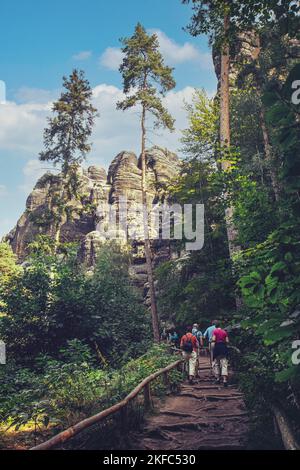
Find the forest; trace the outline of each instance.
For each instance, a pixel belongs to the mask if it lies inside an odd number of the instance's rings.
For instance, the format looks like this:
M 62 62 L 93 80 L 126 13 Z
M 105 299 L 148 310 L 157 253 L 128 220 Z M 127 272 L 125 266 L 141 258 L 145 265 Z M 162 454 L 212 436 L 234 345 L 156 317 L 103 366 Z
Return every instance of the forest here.
M 30 223 L 40 228 L 28 243 L 21 259 L 9 237 L 4 237 L 0 245 L 0 338 L 6 345 L 7 364 L 0 366 L 0 449 L 29 449 L 67 428 L 119 402 L 145 378 L 178 358 L 162 338 L 163 329 L 175 327 L 181 336 L 187 325 L 198 322 L 202 332 L 217 318 L 228 330 L 231 346 L 230 365 L 234 370 L 234 381 L 243 395 L 250 418 L 248 447 L 252 449 L 284 449 L 284 444 L 274 423 L 274 409 L 279 410 L 296 440 L 300 442 L 300 55 L 299 2 L 284 0 L 237 1 L 215 0 L 177 0 L 189 12 L 190 22 L 182 25 L 187 35 L 198 38 L 207 35 L 218 81 L 218 91 L 212 97 L 202 88 L 194 89 L 192 102 L 185 105 L 188 127 L 181 132 L 179 171 L 170 179 L 160 182 L 155 189 L 160 198 L 172 204 L 204 204 L 204 245 L 201 250 L 185 251 L 186 239 L 169 241 L 168 250 L 174 255 L 160 262 L 155 261 L 155 243 L 149 234 L 149 211 L 143 215 L 144 238 L 143 243 L 148 289 L 139 289 L 129 275 L 133 260 L 132 245 L 113 240 L 102 242 L 92 267 L 78 256 L 80 240 L 64 241 L 60 227 L 76 218 L 76 202 L 84 199 L 78 170 L 89 157 L 95 120 L 102 111 L 94 107 L 91 86 L 84 71 L 75 69 L 63 79 L 61 95 L 53 104 L 44 133 L 39 160 L 58 168 L 64 183 L 63 189 L 52 195 L 52 205 Z M 121 39 L 123 58 L 119 66 L 125 98 L 117 104 L 120 113 L 139 108 L 136 125 L 140 133 L 139 164 L 141 175 L 141 200 L 146 206 L 151 191 L 149 175 L 151 163 L 147 157 L 148 127 L 173 130 L 174 120 L 162 98 L 175 87 L 174 69 L 166 64 L 159 48 L 159 38 L 138 22 L 131 36 Z M 117 420 L 111 419 L 97 429 L 97 448 L 112 449 L 117 438 L 121 449 L 125 447 Z M 143 410 L 141 403 L 129 411 L 128 430 L 143 425 Z M 175 391 L 182 380 L 182 373 L 174 369 L 170 375 L 171 386 Z M 166 392 L 166 384 L 159 378 L 152 392 L 162 399 Z M 86 214 L 96 213 L 94 201 L 85 203 Z M 78 436 L 72 448 L 81 448 Z

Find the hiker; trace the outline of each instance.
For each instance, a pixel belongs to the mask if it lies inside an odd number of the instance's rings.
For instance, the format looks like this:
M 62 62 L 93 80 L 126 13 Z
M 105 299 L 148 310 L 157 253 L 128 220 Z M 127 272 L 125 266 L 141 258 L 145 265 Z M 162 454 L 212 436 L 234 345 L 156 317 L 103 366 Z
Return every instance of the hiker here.
M 212 344 L 214 344 L 213 351 L 213 369 L 217 383 L 220 383 L 222 377 L 224 387 L 227 387 L 228 383 L 228 345 L 229 341 L 228 334 L 225 330 L 221 328 L 218 322 L 216 322 L 216 327 L 213 333 L 212 340 Z
M 213 320 L 213 321 L 210 327 L 208 327 L 204 333 L 203 337 L 207 339 L 208 340 L 208 344 L 210 356 L 210 362 L 212 367 L 213 361 L 213 346 L 212 341 L 213 333 L 216 328 L 217 320 Z
M 199 349 L 199 344 L 197 339 L 192 333 L 192 327 L 188 326 L 186 329 L 186 333 L 181 339 L 180 343 L 180 347 L 182 350 L 182 354 L 185 360 L 188 361 L 188 373 L 189 383 L 192 384 L 195 376 L 197 364 L 197 360 Z
M 179 344 L 179 336 L 174 327 L 173 327 L 169 330 L 168 335 L 168 340 L 171 344 L 177 348 L 178 348 Z
M 203 335 L 199 328 L 199 326 L 196 322 L 193 326 L 192 330 L 192 334 L 196 337 L 198 341 L 200 346 L 202 347 L 203 345 Z
M 194 323 L 192 329 L 192 333 L 195 337 L 196 336 L 198 331 L 199 327 L 197 323 Z
M 161 341 L 167 341 L 168 339 L 168 333 L 165 326 L 164 326 L 162 331 L 161 334 L 161 338 L 160 336 Z
M 197 372 L 197 377 L 200 377 L 199 360 L 199 359 L 201 352 L 201 348 L 203 348 L 203 337 L 202 333 L 199 328 L 199 326 L 196 322 L 195 324 L 194 322 L 192 330 L 192 334 L 197 338 L 199 344 L 199 348 L 198 352 L 196 368 Z

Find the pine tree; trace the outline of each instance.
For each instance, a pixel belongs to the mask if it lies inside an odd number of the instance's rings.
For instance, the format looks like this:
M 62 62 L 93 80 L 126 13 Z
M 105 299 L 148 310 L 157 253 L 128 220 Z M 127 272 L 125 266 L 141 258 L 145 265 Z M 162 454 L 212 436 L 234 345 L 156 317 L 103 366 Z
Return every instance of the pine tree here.
M 91 144 L 87 141 L 91 135 L 95 117 L 97 111 L 93 106 L 91 102 L 92 94 L 92 90 L 88 81 L 85 77 L 83 71 L 79 71 L 75 69 L 68 78 L 63 76 L 63 86 L 65 90 L 62 92 L 60 97 L 53 105 L 52 110 L 55 115 L 48 119 L 48 126 L 44 131 L 44 144 L 45 150 L 40 153 L 39 157 L 41 161 L 48 161 L 56 165 L 60 165 L 64 182 L 64 189 L 60 195 L 59 214 L 56 207 L 53 216 L 53 231 L 57 244 L 60 240 L 60 229 L 64 221 L 71 217 L 71 212 L 68 216 L 68 210 L 67 206 L 73 197 L 77 198 L 79 192 L 80 182 L 78 170 L 79 165 L 85 160 L 87 154 L 91 149 Z
M 172 69 L 164 64 L 163 58 L 159 50 L 159 44 L 157 35 L 148 35 L 144 27 L 139 22 L 132 37 L 120 39 L 123 45 L 122 51 L 124 56 L 120 69 L 123 79 L 123 87 L 126 98 L 117 105 L 118 109 L 126 110 L 139 105 L 141 109 L 141 117 L 140 121 L 141 131 L 141 155 L 142 177 L 142 200 L 144 207 L 144 237 L 145 253 L 151 305 L 151 310 L 154 340 L 158 343 L 160 339 L 159 326 L 152 262 L 151 244 L 149 236 L 149 216 L 147 208 L 147 182 L 146 177 L 147 173 L 146 154 L 146 119 L 149 113 L 154 117 L 154 127 L 160 127 L 161 126 L 172 131 L 174 124 L 174 120 L 163 105 L 162 101 L 159 95 L 164 96 L 166 92 L 175 87 L 175 82 L 172 76 Z
M 63 86 L 65 90 L 54 104 L 52 110 L 55 116 L 48 119 L 48 126 L 44 131 L 44 144 L 45 150 L 40 153 L 40 161 L 50 161 L 55 165 L 60 164 L 64 177 L 75 171 L 80 163 L 85 159 L 87 154 L 91 149 L 91 144 L 87 141 L 92 132 L 96 110 L 91 103 L 92 91 L 89 82 L 85 79 L 83 71 L 79 71 L 75 69 L 68 78 L 63 76 Z

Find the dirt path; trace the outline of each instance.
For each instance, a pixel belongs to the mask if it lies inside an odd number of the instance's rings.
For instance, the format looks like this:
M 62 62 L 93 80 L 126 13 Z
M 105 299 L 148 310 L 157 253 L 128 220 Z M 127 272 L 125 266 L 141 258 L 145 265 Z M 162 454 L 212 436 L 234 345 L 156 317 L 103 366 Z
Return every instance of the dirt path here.
M 208 358 L 201 357 L 200 362 L 200 380 L 192 386 L 187 383 L 182 384 L 178 395 L 169 396 L 155 413 L 147 419 L 143 431 L 137 435 L 133 435 L 132 449 L 158 450 L 189 450 L 232 449 L 243 449 L 247 446 L 248 424 L 248 418 L 242 395 L 235 386 L 231 385 L 227 388 L 216 384 L 212 377 Z

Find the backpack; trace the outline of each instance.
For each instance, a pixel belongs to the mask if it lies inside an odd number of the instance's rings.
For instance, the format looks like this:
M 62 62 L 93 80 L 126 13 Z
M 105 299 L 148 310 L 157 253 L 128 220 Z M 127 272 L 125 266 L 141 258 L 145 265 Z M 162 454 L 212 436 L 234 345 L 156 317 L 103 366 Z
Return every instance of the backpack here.
M 182 349 L 184 352 L 189 353 L 189 354 L 193 352 L 193 348 L 192 337 L 188 338 L 187 336 L 184 342 L 183 341 Z

